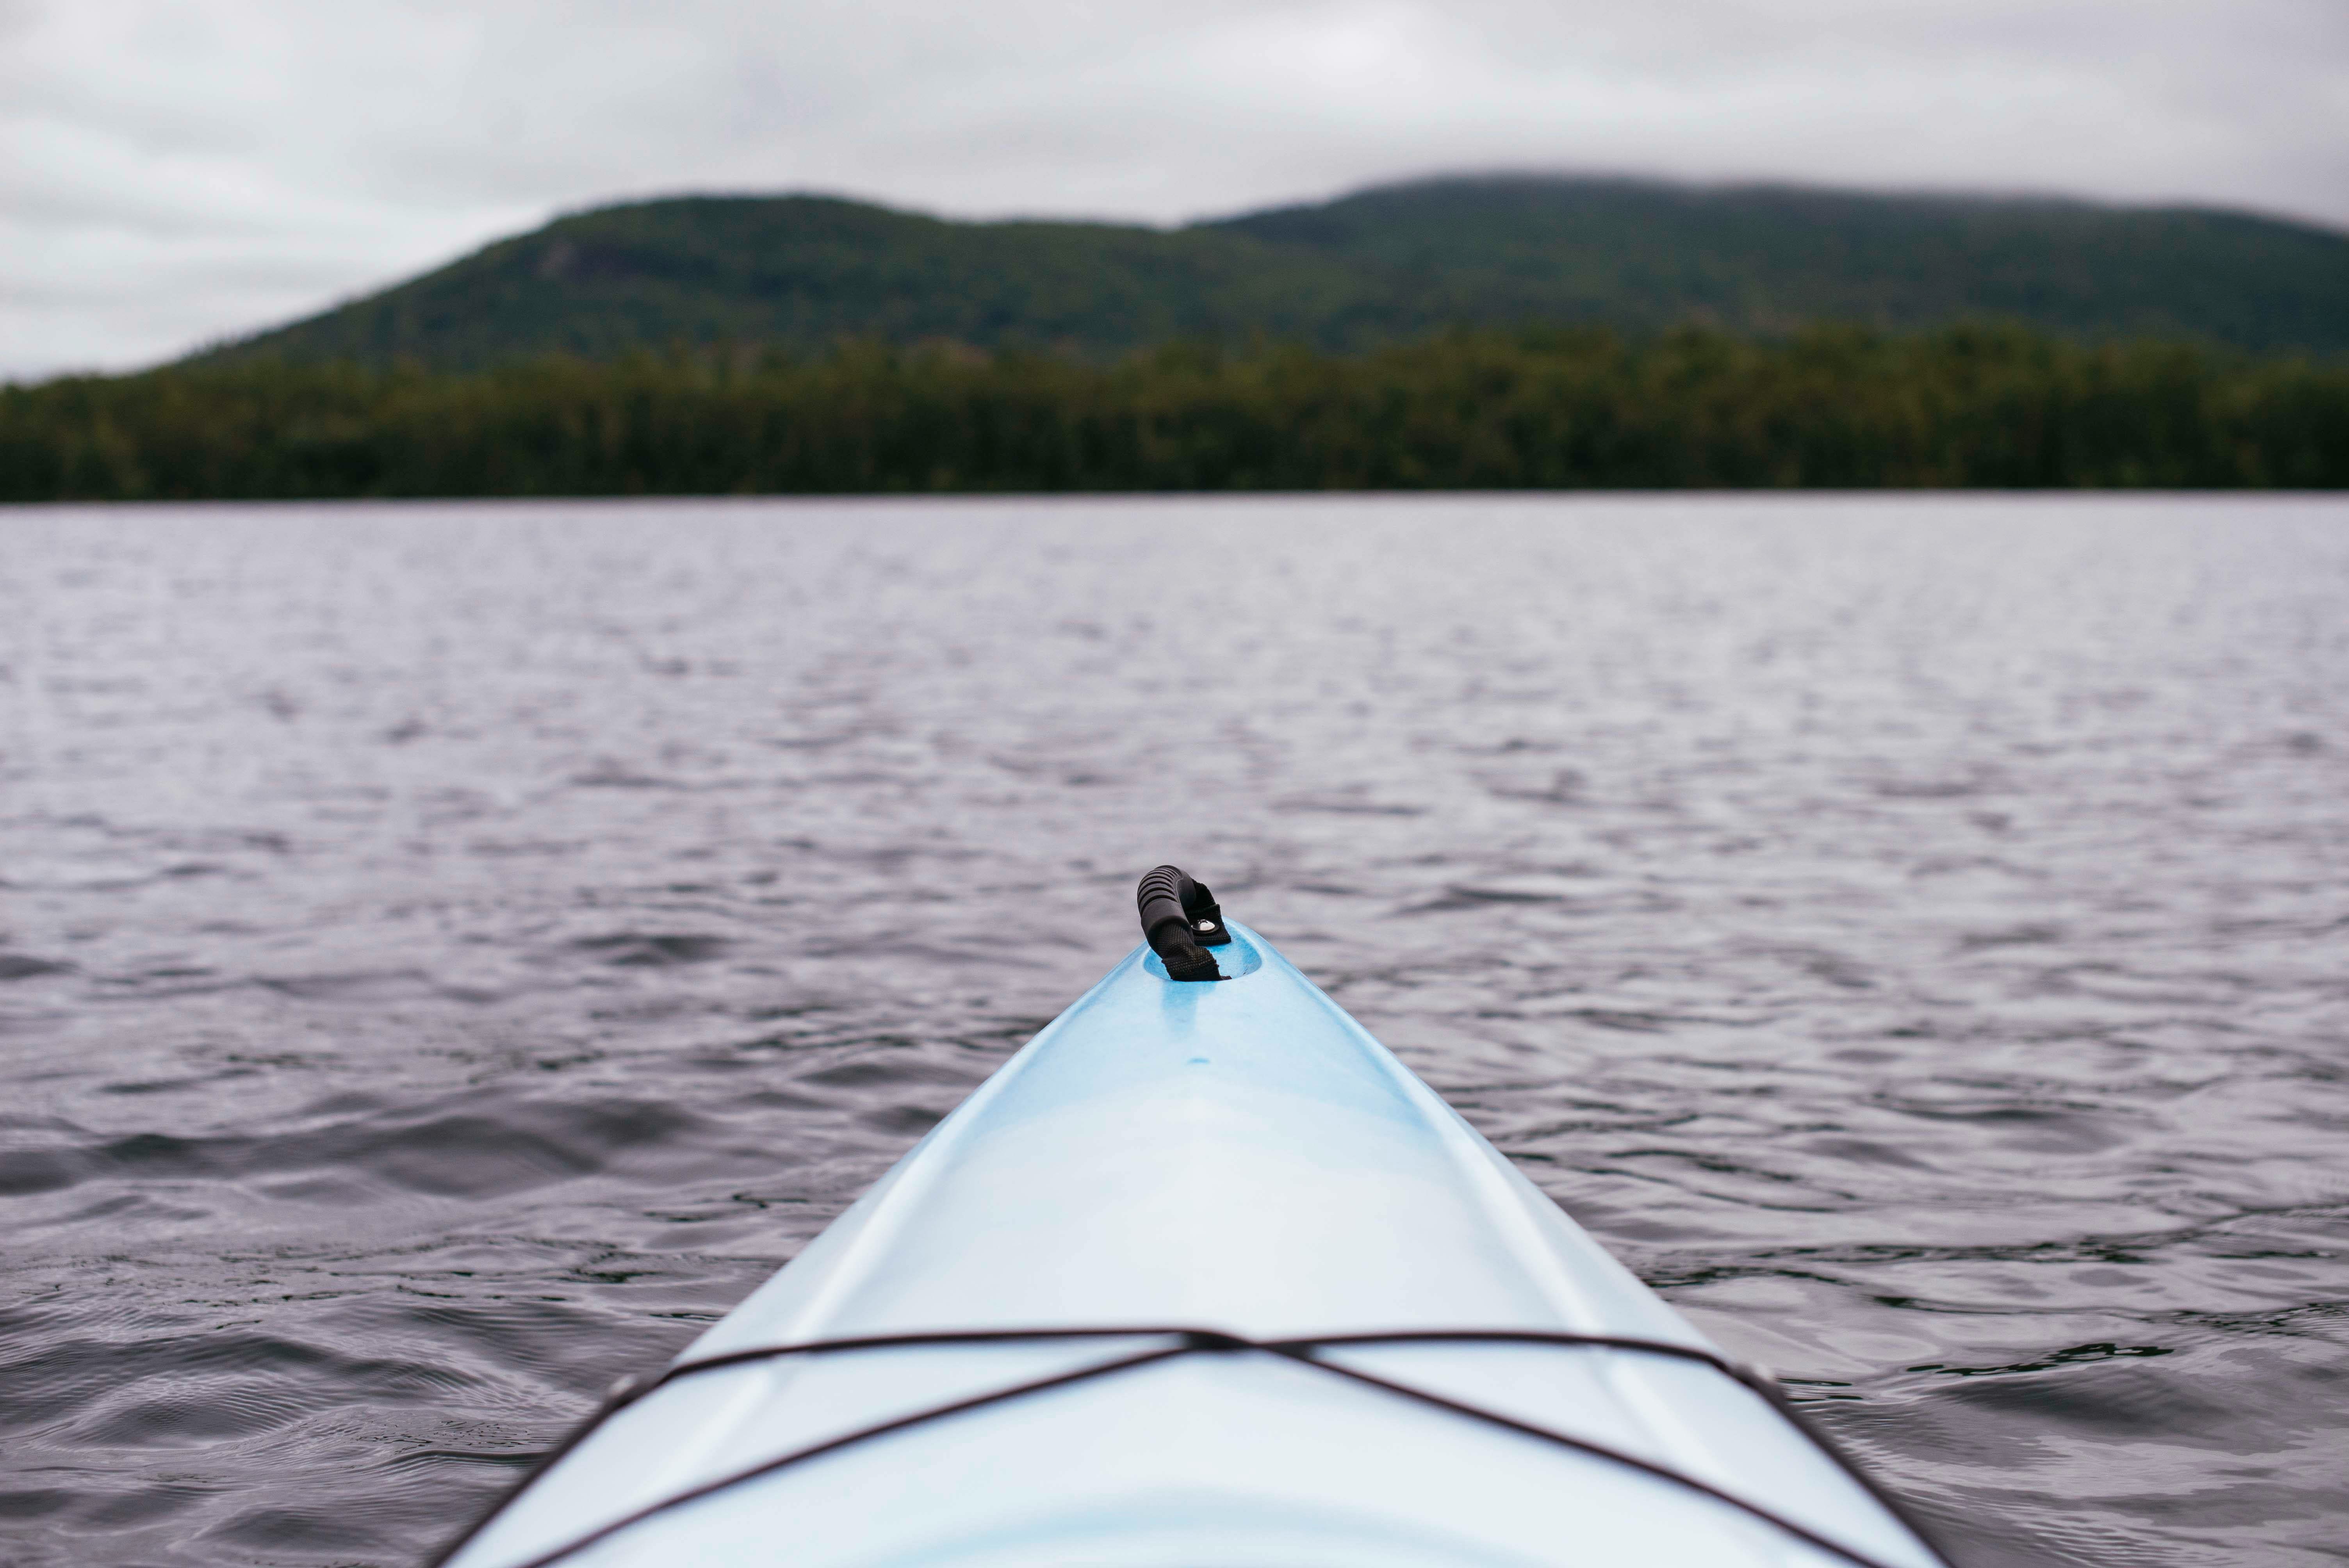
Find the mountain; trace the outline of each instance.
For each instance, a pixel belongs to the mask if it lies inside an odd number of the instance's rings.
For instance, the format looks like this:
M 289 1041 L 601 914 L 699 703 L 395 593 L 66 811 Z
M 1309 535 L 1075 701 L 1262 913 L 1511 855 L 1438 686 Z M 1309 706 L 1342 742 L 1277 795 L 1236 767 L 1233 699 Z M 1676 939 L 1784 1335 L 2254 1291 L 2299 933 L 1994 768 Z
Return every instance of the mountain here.
M 470 368 L 554 351 L 606 359 L 636 348 L 738 344 L 814 349 L 845 336 L 1061 350 L 1102 358 L 1175 337 L 1295 339 L 1336 351 L 1359 349 L 1457 325 L 1601 325 L 1639 332 L 1694 321 L 1768 335 L 1825 319 L 1901 330 L 1977 317 L 2019 321 L 2073 336 L 2183 336 L 2261 352 L 2349 350 L 2349 235 L 2273 218 L 2195 208 L 2129 209 L 2039 199 L 1873 194 L 1782 186 L 1697 187 L 1616 179 L 1495 176 L 1423 181 L 1174 229 L 1069 222 L 957 222 L 832 197 L 686 197 L 621 204 L 565 217 L 383 292 L 196 356 L 212 362 L 272 358 Z

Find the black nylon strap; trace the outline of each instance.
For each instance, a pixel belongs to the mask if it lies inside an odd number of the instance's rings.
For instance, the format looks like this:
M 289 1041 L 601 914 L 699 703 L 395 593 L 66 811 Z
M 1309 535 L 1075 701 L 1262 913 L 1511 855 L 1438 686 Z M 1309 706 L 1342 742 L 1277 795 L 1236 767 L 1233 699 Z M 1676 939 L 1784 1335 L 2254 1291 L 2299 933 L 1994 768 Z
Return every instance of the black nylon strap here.
M 1319 1350 L 1397 1345 L 1492 1342 L 1613 1350 L 1682 1359 L 1709 1367 L 1756 1392 L 1913 1533 L 1935 1558 L 1943 1557 L 1917 1521 L 1793 1406 L 1769 1377 L 1702 1348 L 1653 1339 L 1526 1330 L 1415 1330 L 1257 1340 L 1216 1330 L 1174 1326 L 1090 1327 L 954 1331 L 865 1336 L 751 1348 L 672 1365 L 656 1378 L 620 1386 L 600 1408 L 540 1460 L 494 1507 L 433 1559 L 429 1568 L 443 1568 L 556 1461 L 621 1409 L 684 1377 L 786 1357 L 901 1347 L 1102 1339 L 1174 1338 L 1174 1344 L 924 1409 L 835 1436 L 657 1500 L 509 1568 L 545 1568 L 643 1521 L 793 1466 L 873 1439 L 1010 1400 L 1200 1353 L 1259 1352 L 1637 1470 L 1730 1506 L 1858 1568 L 1892 1566 L 1821 1535 L 1795 1521 L 1683 1472 L 1593 1440 L 1567 1434 L 1320 1358 Z

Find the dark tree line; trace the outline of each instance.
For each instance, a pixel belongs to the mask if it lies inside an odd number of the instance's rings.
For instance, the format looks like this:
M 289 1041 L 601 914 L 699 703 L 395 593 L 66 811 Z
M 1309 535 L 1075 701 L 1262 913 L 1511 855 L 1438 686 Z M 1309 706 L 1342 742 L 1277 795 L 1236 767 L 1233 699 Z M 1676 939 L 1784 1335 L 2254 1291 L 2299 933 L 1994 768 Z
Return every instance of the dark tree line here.
M 1961 327 L 1907 336 L 1826 327 L 1773 341 L 1692 328 L 1633 341 L 1602 330 L 1454 334 L 1351 357 L 1276 345 L 1235 351 L 1180 342 L 1104 366 L 1068 357 L 851 343 L 822 355 L 678 353 L 601 364 L 557 357 L 470 374 L 255 364 L 184 367 L 0 388 L 0 500 L 145 500 L 678 493 L 1770 487 L 2340 487 L 2349 484 L 2349 366 L 2149 342 L 2089 346 L 2007 327 Z

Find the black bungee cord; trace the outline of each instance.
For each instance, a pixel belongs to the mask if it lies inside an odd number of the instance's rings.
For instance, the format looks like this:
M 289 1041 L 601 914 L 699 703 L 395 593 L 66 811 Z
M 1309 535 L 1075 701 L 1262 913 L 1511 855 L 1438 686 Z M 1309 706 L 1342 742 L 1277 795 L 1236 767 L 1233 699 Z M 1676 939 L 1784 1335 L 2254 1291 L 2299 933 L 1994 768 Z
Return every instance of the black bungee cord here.
M 650 1518 L 862 1442 L 981 1408 L 1198 1354 L 1262 1353 L 1627 1468 L 1723 1503 L 1857 1568 L 1893 1568 L 1892 1564 L 1833 1540 L 1764 1505 L 1746 1500 L 1694 1476 L 1589 1439 L 1578 1437 L 1320 1358 L 1321 1350 L 1390 1345 L 1491 1342 L 1612 1350 L 1678 1358 L 1709 1367 L 1758 1394 L 1912 1533 L 1935 1559 L 1947 1562 L 1920 1522 L 1798 1410 L 1768 1375 L 1696 1346 L 1644 1338 L 1528 1330 L 1459 1329 L 1357 1333 L 1260 1340 L 1219 1330 L 1176 1326 L 1081 1326 L 896 1334 L 761 1346 L 677 1363 L 650 1379 L 624 1379 L 600 1407 L 552 1449 L 494 1506 L 434 1558 L 428 1568 L 444 1568 L 523 1491 L 613 1417 L 654 1392 L 688 1377 L 787 1357 L 902 1347 L 1096 1339 L 1172 1339 L 1175 1343 L 916 1411 L 823 1439 L 657 1500 L 507 1568 L 546 1568 Z

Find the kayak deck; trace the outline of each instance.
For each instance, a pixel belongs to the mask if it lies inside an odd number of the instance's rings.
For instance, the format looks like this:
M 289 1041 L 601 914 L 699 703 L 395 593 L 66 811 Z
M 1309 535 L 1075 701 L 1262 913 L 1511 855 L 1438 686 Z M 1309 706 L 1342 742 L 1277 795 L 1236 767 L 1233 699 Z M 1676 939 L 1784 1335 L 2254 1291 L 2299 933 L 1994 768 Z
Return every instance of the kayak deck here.
M 1170 981 L 1157 954 L 1141 947 L 1013 1057 L 802 1253 L 679 1357 L 687 1369 L 609 1417 L 460 1546 L 451 1568 L 521 1568 L 524 1564 L 1639 1564 L 1645 1568 L 1848 1563 L 1934 1568 L 1941 1562 L 1872 1491 L 1724 1364 L 1715 1347 L 1592 1241 L 1370 1035 L 1251 931 L 1233 923 L 1218 984 Z M 1129 1335 L 885 1345 L 774 1356 L 774 1348 L 903 1336 L 1058 1330 L 1134 1330 Z M 1649 1350 L 1558 1342 L 1561 1336 L 1655 1342 Z M 1440 1338 L 1449 1331 L 1506 1332 L 1550 1339 Z M 1328 1342 L 1365 1334 L 1416 1336 L 1381 1344 Z M 689 1501 L 668 1501 L 784 1460 Z M 1056 1387 L 996 1400 L 988 1396 L 1055 1378 Z

